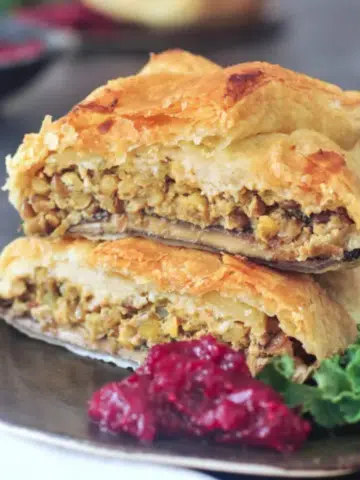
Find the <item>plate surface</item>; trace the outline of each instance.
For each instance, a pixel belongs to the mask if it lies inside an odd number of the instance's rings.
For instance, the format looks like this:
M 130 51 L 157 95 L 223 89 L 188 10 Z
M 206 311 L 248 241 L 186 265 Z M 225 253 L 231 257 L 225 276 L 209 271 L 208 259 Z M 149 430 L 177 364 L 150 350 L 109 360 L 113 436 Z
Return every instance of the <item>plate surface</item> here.
M 150 461 L 164 464 L 235 473 L 292 477 L 319 477 L 341 475 L 360 469 L 360 436 L 347 436 L 309 442 L 303 450 L 295 454 L 283 455 L 274 452 L 256 449 L 211 445 L 185 440 L 159 441 L 151 446 L 143 446 L 129 438 L 112 436 L 99 432 L 95 425 L 89 423 L 86 414 L 86 403 L 93 391 L 107 382 L 120 379 L 129 374 L 127 370 L 97 361 L 77 356 L 60 348 L 30 339 L 0 322 L 0 428 L 10 430 L 27 437 L 45 441 L 49 443 L 106 456 L 139 461 Z

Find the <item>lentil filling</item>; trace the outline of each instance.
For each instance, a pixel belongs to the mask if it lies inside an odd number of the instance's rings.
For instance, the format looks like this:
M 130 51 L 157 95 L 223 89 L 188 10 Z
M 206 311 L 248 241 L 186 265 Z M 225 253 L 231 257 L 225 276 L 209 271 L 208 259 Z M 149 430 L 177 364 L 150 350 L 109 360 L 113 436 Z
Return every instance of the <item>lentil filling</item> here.
M 20 213 L 25 221 L 25 234 L 30 235 L 62 235 L 69 230 L 82 235 L 92 231 L 81 226 L 99 223 L 106 225 L 103 232 L 115 234 L 117 229 L 127 229 L 119 224 L 119 219 L 161 219 L 210 233 L 223 232 L 236 239 L 242 238 L 251 244 L 270 250 L 283 248 L 288 250 L 288 260 L 297 260 L 297 249 L 307 243 L 314 241 L 314 257 L 325 257 L 335 255 L 342 259 L 347 237 L 355 228 L 344 207 L 305 216 L 297 202 L 290 200 L 279 202 L 275 201 L 271 192 L 259 192 L 242 188 L 236 195 L 218 194 L 211 197 L 204 196 L 198 187 L 177 179 L 175 163 L 166 158 L 154 175 L 145 174 L 131 166 L 121 166 L 110 169 L 91 170 L 81 165 L 63 169 L 47 165 L 33 179 Z M 250 257 L 254 256 L 251 251 L 236 251 L 229 249 L 230 253 L 240 253 Z M 116 226 L 110 222 L 110 218 L 117 218 Z
M 169 297 L 149 293 L 116 300 L 108 299 L 99 302 L 89 291 L 66 280 L 57 280 L 50 277 L 46 268 L 38 267 L 33 278 L 22 279 L 26 286 L 25 293 L 15 299 L 2 301 L 0 306 L 10 312 L 11 316 L 17 318 L 30 315 L 34 320 L 40 323 L 44 332 L 56 332 L 57 328 L 65 327 L 80 331 L 88 344 L 96 346 L 97 341 L 107 340 L 114 355 L 120 348 L 135 349 L 143 349 L 158 343 L 198 338 L 206 334 L 211 334 L 236 349 L 246 351 L 250 368 L 255 372 L 262 368 L 270 357 L 285 353 L 292 355 L 296 344 L 282 332 L 276 317 L 269 317 L 248 305 L 244 305 L 243 313 L 232 317 L 228 312 L 221 314 L 212 306 L 210 297 L 202 308 L 187 308 L 188 298 L 179 296 Z M 249 324 L 254 322 L 254 328 L 250 328 L 241 321 L 241 317 L 246 317 Z

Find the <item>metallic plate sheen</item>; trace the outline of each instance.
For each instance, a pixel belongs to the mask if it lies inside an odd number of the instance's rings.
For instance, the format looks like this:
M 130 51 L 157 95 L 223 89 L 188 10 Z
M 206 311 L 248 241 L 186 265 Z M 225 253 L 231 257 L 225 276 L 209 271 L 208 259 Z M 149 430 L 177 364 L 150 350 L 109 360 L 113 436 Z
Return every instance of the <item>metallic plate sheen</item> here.
M 48 443 L 109 457 L 140 461 L 150 461 L 163 464 L 234 473 L 304 478 L 342 475 L 360 469 L 360 436 L 344 436 L 340 438 L 331 438 L 308 442 L 303 450 L 295 454 L 284 455 L 264 450 L 212 445 L 196 441 L 183 440 L 159 441 L 150 446 L 144 446 L 129 438 L 112 436 L 99 432 L 95 425 L 89 423 L 86 414 L 86 403 L 93 391 L 107 382 L 120 379 L 127 375 L 127 370 L 97 361 L 77 356 L 60 348 L 30 339 L 0 322 L 0 428 L 12 431 L 26 437 L 44 441 Z

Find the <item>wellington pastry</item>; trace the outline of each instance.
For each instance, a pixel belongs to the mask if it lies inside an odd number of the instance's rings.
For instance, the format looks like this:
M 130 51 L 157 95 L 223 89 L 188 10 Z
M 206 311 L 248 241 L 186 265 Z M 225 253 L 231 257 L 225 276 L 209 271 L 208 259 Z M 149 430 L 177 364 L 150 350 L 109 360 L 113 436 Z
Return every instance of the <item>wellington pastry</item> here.
M 279 269 L 318 273 L 357 264 L 360 257 L 360 181 L 359 177 L 360 93 L 346 92 L 335 86 L 267 63 L 253 62 L 222 68 L 203 58 L 181 51 L 169 51 L 151 57 L 150 61 L 138 75 L 114 80 L 96 90 L 64 117 L 56 121 L 46 118 L 39 133 L 27 135 L 15 155 L 7 159 L 9 198 L 23 217 L 25 234 L 57 237 L 67 235 L 92 239 L 114 239 L 126 236 L 144 236 L 177 245 L 241 255 Z
M 360 268 L 355 268 L 353 269 L 341 270 L 334 272 L 330 272 L 316 276 L 316 279 L 323 288 L 327 291 L 328 295 L 341 305 L 354 320 L 360 326 Z
M 59 344 L 83 354 L 112 361 L 116 363 L 135 366 L 144 358 L 147 348 L 157 343 L 196 338 L 209 333 L 220 340 L 246 352 L 248 363 L 253 373 L 259 371 L 274 355 L 287 354 L 295 357 L 297 368 L 297 379 L 302 381 L 318 361 L 343 350 L 356 338 L 356 325 L 347 313 L 327 295 L 311 277 L 302 274 L 280 273 L 241 258 L 158 244 L 146 239 L 130 238 L 98 243 L 83 239 L 52 240 L 37 238 L 20 238 L 6 247 L 0 258 L 0 314 L 12 325 L 29 335 L 53 343 Z

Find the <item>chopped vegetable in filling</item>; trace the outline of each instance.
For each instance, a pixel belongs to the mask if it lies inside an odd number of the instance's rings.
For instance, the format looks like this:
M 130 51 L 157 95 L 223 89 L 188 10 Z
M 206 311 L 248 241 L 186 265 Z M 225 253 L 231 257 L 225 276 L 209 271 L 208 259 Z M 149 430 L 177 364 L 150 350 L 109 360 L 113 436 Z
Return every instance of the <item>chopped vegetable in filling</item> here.
M 250 368 L 255 372 L 265 365 L 268 358 L 281 353 L 294 354 L 295 343 L 282 332 L 276 317 L 269 317 L 262 312 L 240 302 L 236 302 L 237 316 L 225 311 L 221 313 L 215 306 L 215 301 L 210 294 L 204 297 L 203 306 L 192 307 L 187 296 L 171 295 L 158 295 L 150 292 L 119 299 L 108 298 L 101 301 L 95 299 L 94 295 L 84 288 L 65 280 L 60 281 L 50 277 L 47 269 L 40 267 L 36 269 L 34 278 L 23 279 L 26 284 L 25 293 L 10 303 L 3 299 L 3 307 L 10 308 L 11 315 L 18 317 L 29 315 L 41 324 L 44 331 L 51 331 L 61 327 L 79 329 L 90 344 L 95 344 L 100 340 L 107 339 L 114 354 L 122 347 L 130 349 L 141 349 L 158 343 L 199 337 L 209 333 L 238 350 L 246 350 Z M 242 322 L 245 317 L 247 321 L 247 326 Z
M 295 243 L 300 246 L 313 237 L 326 238 L 330 233 L 336 236 L 330 241 L 335 245 L 340 245 L 353 228 L 353 223 L 343 207 L 305 216 L 297 202 L 290 200 L 278 202 L 270 192 L 261 193 L 243 188 L 235 194 L 223 193 L 210 197 L 203 194 L 198 186 L 187 183 L 178 175 L 176 163 L 168 159 L 161 163 L 156 175 L 150 175 L 137 170 L 134 166 L 118 167 L 102 170 L 90 170 L 80 166 L 57 170 L 48 165 L 34 178 L 22 207 L 21 215 L 25 220 L 25 230 L 27 234 L 49 234 L 62 235 L 73 225 L 102 221 L 115 214 L 123 214 L 139 216 L 154 216 L 173 221 L 185 222 L 203 229 L 218 229 L 237 235 L 242 234 L 269 248 Z

